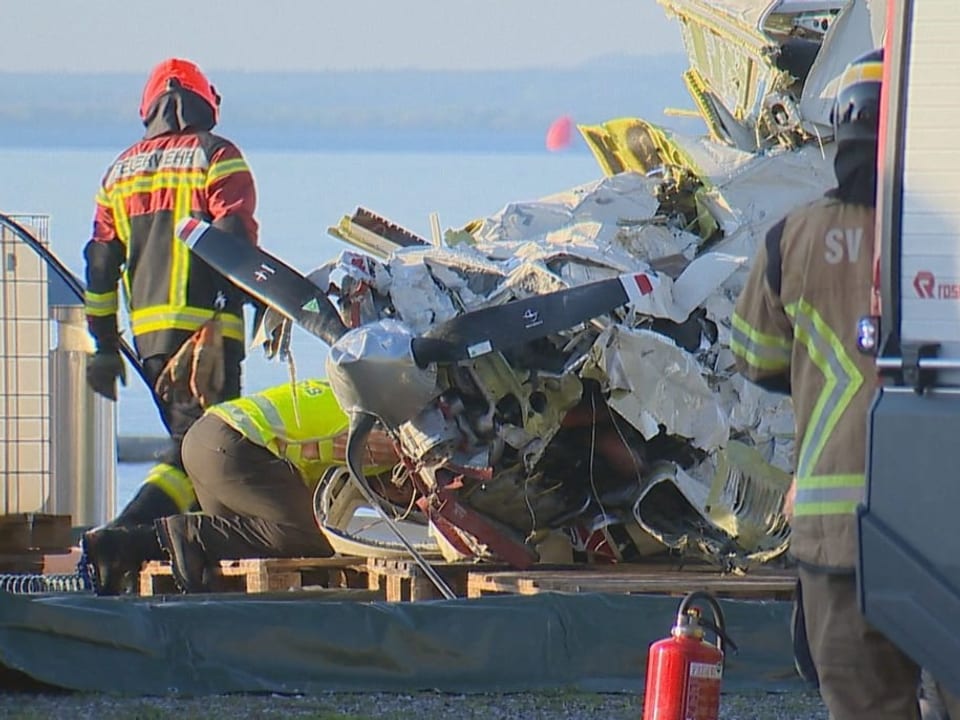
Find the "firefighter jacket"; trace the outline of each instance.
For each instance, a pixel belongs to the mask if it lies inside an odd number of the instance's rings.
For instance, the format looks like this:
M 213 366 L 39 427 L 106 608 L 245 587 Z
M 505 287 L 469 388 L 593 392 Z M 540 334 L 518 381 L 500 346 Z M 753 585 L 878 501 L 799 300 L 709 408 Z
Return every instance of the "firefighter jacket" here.
M 90 331 L 101 349 L 115 349 L 117 342 L 118 284 L 122 281 L 135 346 L 140 357 L 169 356 L 218 309 L 225 341 L 239 343 L 242 354 L 244 335 L 242 307 L 246 295 L 193 254 L 174 232 L 177 223 L 188 216 L 198 218 L 257 242 L 257 224 L 254 218 L 256 195 L 252 173 L 238 148 L 231 142 L 206 130 L 189 130 L 152 133 L 120 154 L 106 172 L 96 199 L 92 238 L 85 248 L 87 283 L 85 302 Z
M 791 554 L 801 563 L 825 569 L 852 571 L 857 561 L 855 509 L 864 495 L 867 412 L 876 387 L 873 359 L 856 351 L 857 320 L 870 312 L 874 224 L 874 208 L 826 197 L 794 212 L 771 229 L 756 258 L 734 312 L 731 345 L 740 373 L 767 389 L 791 392 L 795 417 L 796 441 L 795 476 L 797 491 L 791 537 Z
M 266 448 L 279 457 L 289 461 L 301 474 L 306 484 L 312 488 L 328 468 L 335 465 L 344 465 L 344 458 L 334 451 L 334 439 L 348 432 L 350 419 L 340 406 L 328 383 L 319 380 L 309 379 L 294 384 L 285 384 L 251 395 L 218 404 L 208 409 L 207 413 L 215 415 L 252 442 Z M 373 474 L 382 472 L 385 468 L 371 468 Z

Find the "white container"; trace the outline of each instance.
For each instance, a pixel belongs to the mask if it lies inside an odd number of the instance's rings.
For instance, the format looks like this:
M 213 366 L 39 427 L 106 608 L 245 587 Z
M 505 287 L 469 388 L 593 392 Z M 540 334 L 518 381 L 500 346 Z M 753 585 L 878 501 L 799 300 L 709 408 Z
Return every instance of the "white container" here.
M 73 527 L 87 527 L 99 525 L 113 518 L 116 504 L 116 404 L 94 393 L 86 383 L 86 369 L 90 354 L 94 349 L 92 339 L 87 331 L 85 311 L 82 305 L 51 307 L 52 318 L 57 322 L 57 346 L 50 354 L 50 389 L 51 405 L 50 420 L 52 433 L 51 454 L 52 486 L 46 511 L 55 514 L 70 514 Z
M 50 448 L 48 355 L 50 346 L 49 319 L 47 308 L 47 268 L 39 256 L 6 227 L 0 226 L 0 514 L 45 512 L 50 492 Z M 47 218 L 19 216 L 17 220 L 30 228 L 45 245 L 48 240 L 46 236 Z

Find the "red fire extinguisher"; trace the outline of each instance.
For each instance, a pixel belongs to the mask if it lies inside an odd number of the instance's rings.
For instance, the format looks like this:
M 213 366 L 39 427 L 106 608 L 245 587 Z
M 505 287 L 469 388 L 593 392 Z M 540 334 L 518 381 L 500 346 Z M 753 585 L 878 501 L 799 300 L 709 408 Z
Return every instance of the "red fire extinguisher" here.
M 725 644 L 735 651 L 736 647 L 726 635 L 722 610 L 716 599 L 709 593 L 698 591 L 689 594 L 681 601 L 671 636 L 651 644 L 648 655 L 642 720 L 718 720 Z M 710 606 L 714 618 L 712 622 L 702 617 L 700 610 L 693 605 L 697 601 L 702 601 Z M 716 636 L 716 645 L 703 639 L 707 630 Z

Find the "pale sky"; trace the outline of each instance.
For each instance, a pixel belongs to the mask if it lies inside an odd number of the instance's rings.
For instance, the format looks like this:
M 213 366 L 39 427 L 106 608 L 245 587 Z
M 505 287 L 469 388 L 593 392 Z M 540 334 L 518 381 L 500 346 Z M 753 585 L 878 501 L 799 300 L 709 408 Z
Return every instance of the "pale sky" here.
M 3 34 L 0 44 L 0 71 L 85 72 L 108 71 L 147 72 L 154 63 L 168 56 L 186 56 L 208 70 L 487 69 L 572 66 L 606 54 L 646 55 L 682 51 L 678 25 L 655 0 L 165 0 L 156 3 L 139 0 L 0 0 Z

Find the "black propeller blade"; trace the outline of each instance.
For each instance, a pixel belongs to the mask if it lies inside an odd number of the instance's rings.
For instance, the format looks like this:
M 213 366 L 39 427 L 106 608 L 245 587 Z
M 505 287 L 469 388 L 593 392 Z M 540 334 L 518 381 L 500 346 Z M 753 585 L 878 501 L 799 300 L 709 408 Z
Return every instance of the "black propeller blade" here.
M 651 277 L 643 273 L 636 273 L 515 300 L 501 305 L 483 308 L 458 316 L 432 328 L 424 335 L 413 340 L 412 351 L 418 365 L 423 368 L 433 363 L 452 363 L 511 348 L 547 336 L 603 314 L 653 291 L 654 287 Z M 178 225 L 178 235 L 195 253 L 236 284 L 261 301 L 273 306 L 330 346 L 347 331 L 336 310 L 323 291 L 290 266 L 241 237 L 220 230 L 199 220 L 189 219 Z
M 337 311 L 324 292 L 299 272 L 263 249 L 253 245 L 243 237 L 220 230 L 205 222 L 191 218 L 183 221 L 177 226 L 177 235 L 202 259 L 253 297 L 272 306 L 329 345 L 333 345 L 347 330 Z
M 629 296 L 622 280 L 618 277 L 511 301 L 505 304 L 478 309 L 451 319 L 428 330 L 424 336 L 413 341 L 413 353 L 419 365 L 425 366 L 431 363 L 451 363 L 476 357 L 490 352 L 503 350 L 542 338 L 608 312 L 628 302 Z

